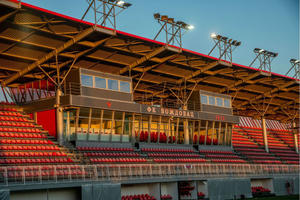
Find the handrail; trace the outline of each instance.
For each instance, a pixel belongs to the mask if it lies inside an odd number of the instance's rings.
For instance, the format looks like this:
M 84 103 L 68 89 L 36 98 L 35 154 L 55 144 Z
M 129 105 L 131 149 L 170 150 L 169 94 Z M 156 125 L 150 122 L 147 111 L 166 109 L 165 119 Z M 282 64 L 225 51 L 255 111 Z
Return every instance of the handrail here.
M 163 178 L 177 178 L 188 177 L 192 178 L 203 177 L 250 177 L 257 176 L 280 175 L 299 175 L 299 165 L 279 165 L 235 164 L 224 164 L 200 163 L 198 164 L 113 164 L 91 165 L 52 165 L 30 166 L 10 166 L 0 167 L 0 186 L 8 186 L 24 184 L 37 184 L 53 182 L 61 182 L 65 181 L 72 182 L 111 181 L 124 181 L 144 179 Z

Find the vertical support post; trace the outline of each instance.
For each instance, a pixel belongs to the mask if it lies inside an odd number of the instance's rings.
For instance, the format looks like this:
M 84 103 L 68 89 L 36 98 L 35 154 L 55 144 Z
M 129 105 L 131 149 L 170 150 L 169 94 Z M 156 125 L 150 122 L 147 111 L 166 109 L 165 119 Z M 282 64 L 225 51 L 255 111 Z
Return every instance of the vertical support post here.
M 158 130 L 158 136 L 157 143 L 160 143 L 160 135 L 161 131 L 160 133 L 161 129 L 161 124 L 162 116 L 159 116 Z
M 266 152 L 269 152 L 268 144 L 267 131 L 266 125 L 266 121 L 264 117 L 262 117 L 262 125 L 263 133 L 264 145 Z
M 191 138 L 192 144 L 194 144 L 194 140 L 195 134 L 197 137 L 198 139 L 198 137 L 195 133 L 195 121 L 191 122 L 193 123 L 192 132 L 191 136 L 192 134 L 192 140 Z M 196 144 L 198 142 L 196 141 L 195 141 Z
M 189 144 L 189 132 L 188 119 L 184 119 L 184 124 L 183 122 L 184 126 L 184 144 Z
M 80 111 L 80 107 L 76 109 L 76 113 L 75 124 L 75 131 L 76 141 L 78 138 L 78 131 L 79 119 Z
M 184 119 L 184 144 L 189 144 L 189 132 L 188 119 Z M 187 105 L 184 105 L 183 108 L 183 110 L 187 110 Z
M 70 140 L 70 111 L 67 111 L 66 127 L 66 138 L 69 142 Z
M 204 145 L 207 145 L 208 129 L 208 123 L 210 122 L 206 121 L 206 125 L 205 138 Z
M 60 104 L 60 97 L 62 96 L 62 92 L 60 88 L 57 88 L 56 95 L 56 121 L 57 131 L 56 129 L 57 133 L 57 137 L 59 145 L 63 145 L 63 109 Z
M 33 115 L 33 119 L 35 123 L 39 123 L 37 122 L 38 118 L 37 120 L 38 116 L 37 118 L 37 112 L 34 112 Z
M 297 153 L 299 153 L 298 142 L 298 135 L 297 137 L 298 132 L 297 134 L 296 123 L 294 122 L 292 123 L 293 133 L 294 139 L 295 149 Z
M 125 112 L 123 112 L 122 115 L 122 119 L 121 130 L 120 141 L 123 142 L 124 129 L 125 117 Z
M 169 143 L 169 139 L 171 134 L 171 119 L 169 116 L 168 122 L 168 126 L 167 135 L 167 139 L 166 143 L 168 144 Z
M 151 141 L 151 132 L 152 128 L 151 130 L 152 119 L 152 115 L 149 116 L 149 120 L 148 123 L 149 121 L 148 126 L 148 133 L 147 142 L 150 143 Z
M 215 132 L 215 121 L 213 121 L 212 130 L 211 141 L 211 145 L 213 145 L 213 140 Z
M 224 136 L 223 144 L 227 145 L 230 143 L 226 140 L 229 140 L 226 138 L 228 138 L 227 134 L 228 136 L 228 124 L 226 121 L 225 125 L 225 129 Z
M 115 127 L 115 122 L 114 124 L 115 118 L 115 111 L 112 111 L 112 119 L 111 123 L 110 138 L 109 140 L 111 143 L 112 139 L 113 131 Z
M 177 118 L 176 129 L 175 143 L 177 144 L 178 143 L 179 135 L 179 118 Z
M 138 121 L 138 132 L 136 136 L 135 134 L 135 138 L 136 138 L 139 143 L 140 141 L 141 130 L 142 132 L 143 130 L 143 123 L 142 119 L 143 119 L 142 115 L 140 115 L 140 119 Z
M 199 145 L 200 141 L 201 127 L 201 120 L 199 120 L 198 123 L 198 130 L 197 143 L 195 144 Z
M 221 136 L 222 130 L 222 123 L 220 120 L 219 124 L 219 128 L 217 140 L 217 145 L 220 145 Z M 222 144 L 223 144 L 223 143 L 222 142 Z
M 232 144 L 233 139 L 232 141 L 233 126 L 235 125 L 232 124 L 228 127 L 230 128 L 229 135 L 228 134 L 229 138 L 228 139 L 230 143 L 231 147 L 232 149 L 233 147 L 233 142 Z
M 103 120 L 104 110 L 101 110 L 100 117 L 99 132 L 99 141 L 101 141 L 101 136 L 103 133 L 102 134 L 103 128 L 102 129 L 103 125 Z
M 90 134 L 91 121 L 92 115 L 92 108 L 89 108 L 89 114 L 88 125 L 87 136 L 87 140 L 89 140 Z
M 135 142 L 135 115 L 133 112 L 132 119 L 132 125 L 131 123 L 132 126 L 130 138 L 132 138 L 130 140 L 132 141 L 130 142 Z

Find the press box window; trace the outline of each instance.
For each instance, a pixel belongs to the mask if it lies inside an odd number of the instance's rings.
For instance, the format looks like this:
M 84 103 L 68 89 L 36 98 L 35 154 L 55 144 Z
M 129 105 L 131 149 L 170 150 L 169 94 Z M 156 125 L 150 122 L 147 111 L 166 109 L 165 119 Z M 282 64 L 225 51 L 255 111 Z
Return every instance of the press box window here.
M 118 81 L 116 80 L 114 80 L 108 79 L 108 89 L 113 90 L 114 90 L 118 91 L 119 89 L 118 85 Z
M 217 106 L 223 106 L 223 99 L 218 97 L 216 99 Z
M 120 81 L 120 90 L 121 92 L 125 92 L 130 93 L 130 83 L 128 82 Z
M 230 100 L 228 99 L 224 99 L 224 106 L 226 107 L 230 107 Z
M 106 89 L 106 79 L 103 78 L 95 77 L 95 87 L 98 88 Z
M 82 74 L 81 77 L 81 84 L 84 86 L 93 87 L 93 77 L 91 76 Z
M 215 97 L 209 96 L 209 105 L 215 105 Z
M 207 104 L 208 103 L 207 96 L 205 95 L 201 95 L 201 104 Z

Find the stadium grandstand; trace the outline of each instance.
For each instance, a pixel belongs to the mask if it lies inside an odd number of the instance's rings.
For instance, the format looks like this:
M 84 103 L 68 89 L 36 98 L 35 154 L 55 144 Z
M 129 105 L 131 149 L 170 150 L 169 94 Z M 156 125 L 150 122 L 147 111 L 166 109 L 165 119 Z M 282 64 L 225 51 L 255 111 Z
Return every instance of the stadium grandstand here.
M 231 59 L 217 58 L 182 48 L 180 41 L 177 47 L 168 41 L 164 43 L 119 31 L 115 29 L 73 18 L 15 0 L 0 0 L 0 79 L 2 92 L 5 100 L 0 105 L 0 200 L 64 199 L 101 200 L 154 200 L 241 199 L 265 196 L 299 195 L 299 79 L 274 73 L 265 69 L 259 69 L 234 63 Z M 122 9 L 131 5 L 122 1 L 103 1 Z M 154 17 L 161 22 L 176 24 L 158 13 Z M 183 23 L 181 28 L 192 28 Z M 220 36 L 211 36 L 217 40 Z M 236 40 L 233 45 L 240 45 Z

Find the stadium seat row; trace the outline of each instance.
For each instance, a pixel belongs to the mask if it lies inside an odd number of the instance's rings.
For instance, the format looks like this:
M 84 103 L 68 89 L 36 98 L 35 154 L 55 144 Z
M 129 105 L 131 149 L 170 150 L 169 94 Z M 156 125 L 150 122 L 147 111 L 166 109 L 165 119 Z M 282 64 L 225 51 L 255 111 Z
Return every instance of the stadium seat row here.
M 0 145 L 0 150 L 5 150 L 9 151 L 16 150 L 49 150 L 53 151 L 55 150 L 59 150 L 61 149 L 57 146 L 47 145 L 46 146 L 42 145 L 35 146 L 27 145 L 12 145 L 14 146 L 9 145 L 5 146 L 6 145 Z
M 7 126 L 22 127 L 35 127 L 35 125 L 31 123 L 23 123 L 9 122 L 0 122 L 0 126 Z
M 141 156 L 137 153 L 130 152 L 128 153 L 107 153 L 93 152 L 89 152 L 87 153 L 83 153 L 84 156 L 88 156 L 89 158 L 89 156 L 98 157 L 137 157 Z
M 21 158 L 23 159 L 0 159 L 0 164 L 34 164 L 39 163 L 37 164 L 50 163 L 71 163 L 73 162 L 72 159 L 68 158 L 51 158 L 37 159 L 29 158 L 31 159 L 27 159 Z
M 13 139 L 0 139 L 0 144 L 53 144 L 53 142 L 49 140 L 25 140 L 15 139 L 17 140 Z
M 0 132 L 0 137 L 16 138 L 25 138 L 23 139 L 28 138 L 47 138 L 47 136 L 43 134 L 35 133 L 34 134 L 30 133 L 12 133 Z
M 131 162 L 132 163 L 147 162 L 147 160 L 143 158 L 90 158 L 90 160 L 91 162 L 100 163 L 98 162 L 103 163 L 127 163 Z
M 168 159 L 164 158 L 154 158 L 153 160 L 154 162 L 163 163 L 172 163 L 176 162 L 174 163 L 182 162 L 187 163 L 191 163 L 206 162 L 206 160 L 201 158 L 194 159 L 182 158 L 174 159 L 166 158 Z
M 8 121 L 23 122 L 27 122 L 30 121 L 26 118 L 20 117 L 6 117 L 0 116 L 0 121 Z
M 0 157 L 42 157 L 59 156 L 68 156 L 63 152 L 0 152 Z
M 78 150 L 83 151 L 134 151 L 134 149 L 132 148 L 126 148 L 128 147 L 124 148 L 120 147 L 121 148 L 107 147 L 77 147 Z

